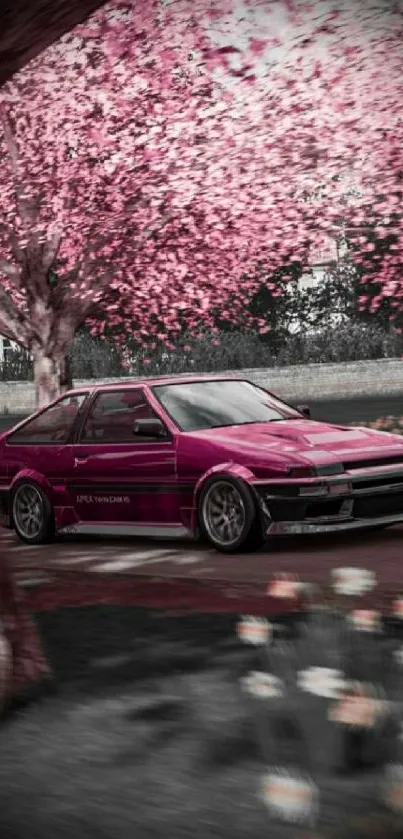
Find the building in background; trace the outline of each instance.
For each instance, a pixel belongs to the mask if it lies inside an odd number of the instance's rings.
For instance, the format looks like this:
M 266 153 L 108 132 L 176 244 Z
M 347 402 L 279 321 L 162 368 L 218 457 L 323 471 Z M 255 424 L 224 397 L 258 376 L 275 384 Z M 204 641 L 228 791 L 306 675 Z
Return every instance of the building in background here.
M 0 336 L 0 363 L 2 364 L 7 361 L 7 355 L 8 355 L 17 351 L 23 352 L 22 348 L 16 343 L 7 338 Z

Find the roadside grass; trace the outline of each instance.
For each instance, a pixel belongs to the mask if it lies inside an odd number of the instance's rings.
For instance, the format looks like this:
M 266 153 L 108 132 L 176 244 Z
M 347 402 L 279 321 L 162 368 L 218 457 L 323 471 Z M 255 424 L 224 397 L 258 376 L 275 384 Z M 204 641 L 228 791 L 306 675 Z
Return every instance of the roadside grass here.
M 92 606 L 36 615 L 39 628 L 59 685 L 58 695 L 34 704 L 2 724 L 0 758 L 0 836 L 8 839 L 151 839 L 197 837 L 216 839 L 297 839 L 311 835 L 299 827 L 271 824 L 258 794 L 264 765 L 256 734 L 254 717 L 239 684 L 240 676 L 256 666 L 253 650 L 240 645 L 236 635 L 236 617 L 229 615 L 169 615 L 159 610 L 110 606 Z M 353 778 L 343 778 L 324 786 L 326 823 L 336 830 L 316 835 L 334 837 L 369 837 L 367 815 L 379 816 L 374 801 L 375 778 L 371 775 L 357 789 Z M 278 732 L 291 763 L 301 757 L 294 733 L 285 727 Z M 366 833 L 351 827 L 354 820 L 364 819 Z M 342 813 L 351 825 L 347 834 L 341 828 Z

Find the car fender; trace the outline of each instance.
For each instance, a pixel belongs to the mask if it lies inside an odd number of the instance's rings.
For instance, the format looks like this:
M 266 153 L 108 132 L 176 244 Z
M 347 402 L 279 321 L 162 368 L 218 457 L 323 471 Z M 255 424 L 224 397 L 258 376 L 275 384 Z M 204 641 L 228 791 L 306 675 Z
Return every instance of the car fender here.
M 231 477 L 239 479 L 243 481 L 253 489 L 253 483 L 256 479 L 254 473 L 248 468 L 235 462 L 225 462 L 216 465 L 208 470 L 201 476 L 196 485 L 194 493 L 192 521 L 192 528 L 196 533 L 198 529 L 198 514 L 197 507 L 200 494 L 207 481 L 216 476 Z M 260 501 L 256 492 L 253 492 L 256 500 L 259 518 L 261 523 L 263 523 L 265 511 L 262 508 Z
M 14 477 L 9 487 L 9 495 L 11 496 L 16 486 L 23 481 L 27 480 L 37 484 L 51 499 L 53 492 L 52 486 L 42 473 L 40 473 L 35 470 L 24 468 L 19 471 Z
M 194 491 L 194 506 L 197 506 L 198 499 L 203 488 L 207 481 L 216 476 L 227 476 L 240 479 L 249 485 L 255 478 L 253 472 L 246 467 L 236 463 L 237 462 L 225 462 L 223 463 L 217 464 L 209 469 L 199 478 Z

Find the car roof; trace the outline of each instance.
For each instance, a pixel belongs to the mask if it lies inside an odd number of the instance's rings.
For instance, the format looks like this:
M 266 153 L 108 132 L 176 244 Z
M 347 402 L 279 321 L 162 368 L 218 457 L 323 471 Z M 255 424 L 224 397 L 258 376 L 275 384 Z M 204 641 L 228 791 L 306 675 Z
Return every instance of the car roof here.
M 185 374 L 181 376 L 176 376 L 168 375 L 164 376 L 122 380 L 122 379 L 111 382 L 100 382 L 94 385 L 78 387 L 65 392 L 64 396 L 78 394 L 84 391 L 93 392 L 108 390 L 118 390 L 135 388 L 139 386 L 154 386 L 168 384 L 175 384 L 194 383 L 206 381 L 229 381 L 238 380 L 245 381 L 246 377 L 239 375 L 202 375 Z

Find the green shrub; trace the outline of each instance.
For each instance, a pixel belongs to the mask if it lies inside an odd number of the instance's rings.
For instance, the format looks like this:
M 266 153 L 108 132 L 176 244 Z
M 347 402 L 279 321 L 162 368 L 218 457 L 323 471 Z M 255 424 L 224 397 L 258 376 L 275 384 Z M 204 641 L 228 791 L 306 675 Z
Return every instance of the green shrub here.
M 214 372 L 229 370 L 239 370 L 251 367 L 268 367 L 273 366 L 275 360 L 268 346 L 256 334 L 236 331 L 218 335 L 208 332 L 202 332 L 194 336 L 187 336 L 178 343 L 175 349 L 168 350 L 163 347 L 153 351 L 146 348 L 140 351 L 131 361 L 130 368 L 133 375 L 157 375 L 189 373 Z
M 280 351 L 276 360 L 278 366 L 298 364 L 336 362 L 346 362 L 393 357 L 398 357 L 402 354 L 403 346 L 402 335 L 392 332 L 388 332 L 380 327 L 353 323 L 349 323 L 337 326 L 330 326 L 313 333 L 291 335 Z
M 131 363 L 131 372 L 136 375 L 148 374 L 152 375 L 191 372 L 216 372 L 257 367 L 278 367 L 312 363 L 343 362 L 399 357 L 403 351 L 403 340 L 401 335 L 375 327 L 353 323 L 324 328 L 315 332 L 290 335 L 281 343 L 276 341 L 273 336 L 263 339 L 257 334 L 236 331 L 217 335 L 207 332 L 185 339 L 173 350 L 160 349 L 156 351 L 142 350 Z
M 380 327 L 350 323 L 337 326 L 331 326 L 312 332 L 301 332 L 284 338 L 270 333 L 264 337 L 252 332 L 240 331 L 222 332 L 218 335 L 210 331 L 201 331 L 197 334 L 184 336 L 169 348 L 161 346 L 153 350 L 149 347 L 142 347 L 130 353 L 121 351 L 111 343 L 92 337 L 84 332 L 77 335 L 69 351 L 73 380 L 114 378 L 128 376 L 160 375 L 190 373 L 207 373 L 254 368 L 265 368 L 331 362 L 339 363 L 353 361 L 400 357 L 403 353 L 403 336 Z M 6 359 L 0 366 L 0 381 L 32 380 L 32 363 L 26 352 L 9 352 Z
M 389 416 L 381 417 L 370 421 L 366 420 L 360 421 L 356 421 L 350 424 L 354 426 L 363 426 L 377 430 L 397 434 L 403 434 L 403 417 L 390 415 Z
M 76 336 L 70 348 L 69 354 L 72 376 L 75 380 L 98 379 L 121 377 L 130 373 L 123 365 L 121 356 L 117 348 L 105 341 L 93 338 L 84 332 Z

